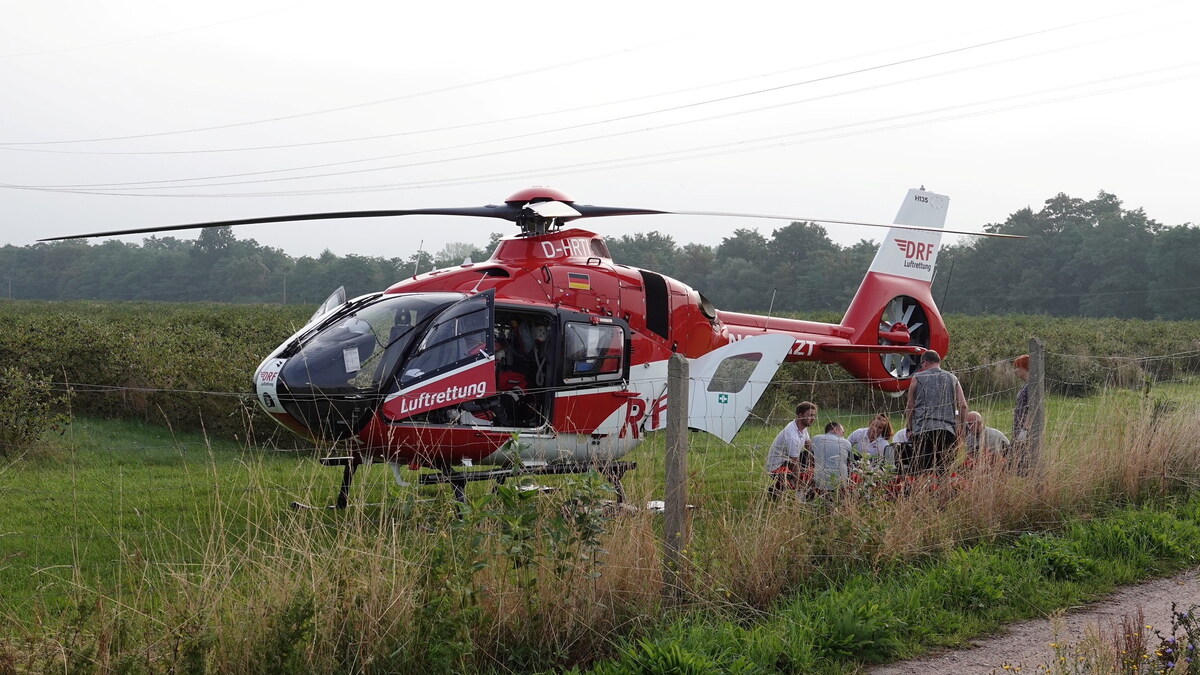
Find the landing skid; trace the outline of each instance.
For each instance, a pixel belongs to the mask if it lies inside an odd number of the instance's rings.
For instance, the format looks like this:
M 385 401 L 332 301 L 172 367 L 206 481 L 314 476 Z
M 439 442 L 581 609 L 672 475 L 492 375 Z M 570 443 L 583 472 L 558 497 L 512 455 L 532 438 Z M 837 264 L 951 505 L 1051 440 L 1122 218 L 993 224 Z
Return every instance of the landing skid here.
M 636 468 L 636 462 L 610 462 L 603 465 L 583 464 L 552 464 L 525 466 L 512 468 L 476 471 L 453 470 L 421 475 L 418 482 L 423 485 L 450 483 L 454 489 L 455 499 L 461 503 L 465 502 L 465 487 L 468 482 L 487 480 L 493 480 L 502 485 L 507 479 L 527 476 L 581 474 L 595 470 L 604 475 L 615 488 L 617 495 L 617 503 L 624 503 L 625 496 L 621 480 L 626 472 Z
M 624 503 L 625 495 L 621 481 L 626 472 L 636 468 L 636 462 L 609 462 L 602 465 L 576 463 L 533 465 L 502 469 L 471 471 L 445 469 L 438 473 L 424 474 L 419 477 L 419 484 L 424 485 L 451 483 L 456 501 L 466 503 L 466 485 L 471 481 L 493 480 L 502 485 L 507 479 L 528 476 L 579 474 L 598 471 L 613 485 L 617 495 L 617 503 Z M 364 463 L 362 458 L 355 456 L 326 457 L 319 460 L 324 466 L 343 466 L 343 475 L 336 503 L 328 508 L 345 509 L 348 504 L 350 486 L 357 468 Z M 312 508 L 298 502 L 292 502 L 292 508 Z

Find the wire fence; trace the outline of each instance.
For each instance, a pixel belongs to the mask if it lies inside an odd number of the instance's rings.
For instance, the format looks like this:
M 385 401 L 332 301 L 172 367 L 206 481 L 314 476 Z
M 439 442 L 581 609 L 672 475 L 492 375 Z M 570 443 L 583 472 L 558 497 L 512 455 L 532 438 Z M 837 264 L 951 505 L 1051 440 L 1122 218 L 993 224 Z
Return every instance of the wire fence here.
M 49 437 L 25 453 L 12 453 L 0 466 L 0 502 L 6 515 L 0 521 L 0 569 L 41 570 L 102 541 L 111 552 L 158 542 L 200 542 L 212 535 L 215 518 L 231 531 L 252 531 L 261 509 L 285 509 L 293 499 L 322 507 L 333 502 L 341 475 L 340 467 L 326 468 L 306 459 L 345 450 L 339 446 L 298 443 L 292 436 L 267 444 L 211 439 L 199 434 L 174 433 L 164 426 L 136 432 L 84 418 L 61 437 Z M 784 379 L 772 381 L 744 428 L 729 445 L 708 435 L 692 434 L 689 462 L 693 496 L 699 509 L 714 512 L 760 508 L 768 480 L 763 468 L 766 451 L 777 430 L 793 418 L 792 406 L 808 392 L 821 409 L 817 428 L 836 417 L 850 432 L 881 412 L 889 416 L 897 428 L 902 426 L 904 397 L 877 396 L 870 407 L 862 406 L 862 384 L 849 380 Z M 1099 373 L 1101 404 L 1093 398 L 1052 397 L 1049 422 L 1055 438 L 1082 434 L 1103 420 L 1105 396 L 1121 396 L 1128 402 L 1170 398 L 1180 406 L 1200 399 L 1194 374 L 1152 381 L 1135 377 L 1132 385 L 1113 386 L 1124 363 L 1145 366 L 1195 359 L 1200 349 L 1156 356 L 1092 357 L 1050 351 L 1046 358 L 1087 364 Z M 385 511 L 399 504 L 450 502 L 451 492 L 444 486 L 415 486 L 420 473 L 403 468 L 397 473 L 411 485 L 399 486 L 390 466 L 375 464 L 357 472 L 353 493 L 357 505 Z M 982 411 L 987 424 L 1006 432 L 1011 425 L 1011 406 L 1020 385 L 1005 358 L 952 371 L 965 381 L 988 383 L 966 391 L 971 409 Z M 634 505 L 662 498 L 662 437 L 652 433 L 626 459 L 638 462 L 640 468 L 626 477 L 625 486 Z M 46 383 L 59 390 L 118 396 L 133 392 L 250 399 L 249 392 Z M 1047 389 L 1069 391 L 1079 385 L 1078 379 L 1047 377 Z M 87 564 L 117 566 L 127 564 L 125 557 L 102 557 Z M 563 479 L 539 476 L 522 480 L 552 487 Z M 994 375 L 988 380 L 970 379 L 981 372 Z

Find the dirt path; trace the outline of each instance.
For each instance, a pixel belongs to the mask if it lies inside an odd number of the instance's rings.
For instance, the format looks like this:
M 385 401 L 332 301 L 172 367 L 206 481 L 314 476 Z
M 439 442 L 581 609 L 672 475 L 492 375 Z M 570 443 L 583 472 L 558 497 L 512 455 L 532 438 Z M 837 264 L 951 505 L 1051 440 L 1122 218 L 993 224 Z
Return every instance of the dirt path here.
M 1009 625 L 997 636 L 979 640 L 973 647 L 955 651 L 941 652 L 917 659 L 885 665 L 867 671 L 873 675 L 942 674 L 1012 672 L 1003 670 L 1005 665 L 1022 666 L 1022 672 L 1037 672 L 1037 665 L 1052 662 L 1054 653 L 1049 644 L 1054 638 L 1049 619 L 1039 619 Z M 1069 610 L 1064 619 L 1064 625 L 1058 639 L 1076 644 L 1083 638 L 1088 627 L 1098 625 L 1107 631 L 1113 623 L 1119 624 L 1126 615 L 1135 616 L 1139 607 L 1144 611 L 1146 623 L 1161 629 L 1169 629 L 1172 601 L 1183 610 L 1200 603 L 1200 569 L 1193 569 L 1174 576 L 1124 588 L 1098 602 Z

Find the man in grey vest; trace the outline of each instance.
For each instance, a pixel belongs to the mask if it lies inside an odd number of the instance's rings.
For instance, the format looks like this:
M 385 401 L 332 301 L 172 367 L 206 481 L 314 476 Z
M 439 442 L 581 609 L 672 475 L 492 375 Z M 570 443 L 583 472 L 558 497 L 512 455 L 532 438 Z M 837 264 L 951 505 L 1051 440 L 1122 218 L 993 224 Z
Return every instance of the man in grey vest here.
M 939 474 L 945 473 L 953 461 L 953 453 L 957 439 L 962 438 L 968 407 L 960 382 L 956 376 L 940 368 L 941 358 L 937 351 L 927 350 L 921 356 L 919 371 L 913 377 L 908 390 L 905 418 L 913 453 L 900 467 L 901 472 L 908 475 L 932 472 Z

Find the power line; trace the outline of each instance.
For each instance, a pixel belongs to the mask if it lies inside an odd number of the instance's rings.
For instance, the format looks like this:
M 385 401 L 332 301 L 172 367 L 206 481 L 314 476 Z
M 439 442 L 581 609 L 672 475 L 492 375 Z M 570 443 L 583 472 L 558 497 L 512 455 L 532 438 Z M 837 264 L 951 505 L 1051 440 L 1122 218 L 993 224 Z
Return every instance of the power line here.
M 38 146 L 140 139 L 194 133 L 235 128 L 303 118 L 351 110 L 388 103 L 449 92 L 556 70 L 629 53 L 646 47 L 627 48 L 592 56 L 493 77 L 377 100 L 294 114 L 254 120 L 180 130 L 96 138 L 30 142 L 10 141 L 0 142 L 0 146 Z
M 18 58 L 49 55 L 120 45 L 172 36 L 240 22 L 290 10 L 297 6 L 316 4 L 309 0 L 258 13 L 191 27 L 108 42 L 94 43 L 34 52 L 0 54 L 0 59 Z
M 227 124 L 172 131 L 109 137 L 48 141 L 2 141 L 0 146 L 36 146 L 139 139 L 232 128 L 288 120 L 349 110 L 451 91 L 567 67 L 631 52 L 644 47 L 626 49 L 526 71 L 421 92 L 360 103 L 295 114 Z M 1169 0 L 1158 5 L 1137 8 L 966 46 L 798 82 L 662 109 L 628 115 L 583 126 L 640 117 L 736 99 L 893 67 L 1060 31 L 1144 11 L 1152 10 L 1181 1 Z M 513 119 L 523 119 L 541 115 L 532 115 Z M 789 72 L 795 68 L 778 72 Z
M 808 98 L 632 130 L 614 132 L 501 151 L 433 160 L 421 163 L 370 168 L 353 171 L 278 178 L 279 181 L 296 180 L 407 168 L 434 163 L 452 162 L 608 139 L 638 133 L 644 133 L 789 107 L 897 86 L 1041 56 L 1128 37 L 1124 34 L 1110 38 L 1037 52 L 999 60 Z M 137 186 L 141 189 L 172 189 L 174 184 L 197 181 L 267 175 L 279 173 L 344 166 L 493 144 L 597 126 L 644 116 L 676 111 L 684 107 L 694 107 L 725 101 L 727 97 L 629 115 L 483 140 L 365 158 L 259 171 L 169 179 L 108 183 L 43 185 L 38 187 L 73 188 L 96 188 Z M 790 87 L 853 75 L 863 71 L 859 70 L 783 86 Z M 744 96 L 775 91 L 778 87 L 744 94 Z M 213 185 L 243 184 L 247 182 L 240 181 L 231 183 L 218 183 Z M 909 61 L 900 61 L 877 67 L 882 68 Z M 919 58 L 932 58 L 935 54 Z
M 224 153 L 285 149 L 378 140 L 453 131 L 546 117 L 666 97 L 796 72 L 879 54 L 884 54 L 918 46 L 914 44 L 900 47 L 753 75 L 693 86 L 593 104 L 536 112 L 510 117 L 416 130 L 368 136 L 263 146 L 251 146 L 186 150 L 150 151 L 109 151 L 55 150 L 39 148 L 17 147 L 0 143 L 0 150 L 60 154 L 85 155 L 160 155 Z
M 356 187 L 259 192 L 159 194 L 139 192 L 73 189 L 12 184 L 0 184 L 3 188 L 53 192 L 117 196 L 226 198 L 233 197 L 269 197 L 332 194 L 351 194 L 446 186 L 458 186 L 521 178 L 554 176 L 708 158 L 914 127 L 1058 103 L 1200 77 L 1200 72 L 1106 89 L 987 109 L 854 131 L 829 134 L 812 138 L 795 137 L 887 122 L 1049 93 L 1191 66 L 1200 62 L 1189 62 L 1148 71 L 1096 80 L 1067 87 L 1060 87 L 905 114 L 799 132 L 736 141 L 706 146 L 605 160 L 507 172 L 400 183 L 388 183 Z M 511 153 L 507 151 L 370 169 L 334 173 L 227 183 L 237 185 L 297 180 L 382 170 L 413 167 Z M 541 148 L 581 141 L 566 141 L 537 147 Z M 216 187 L 223 184 L 184 187 Z M 146 187 L 141 189 L 154 190 L 163 188 Z

